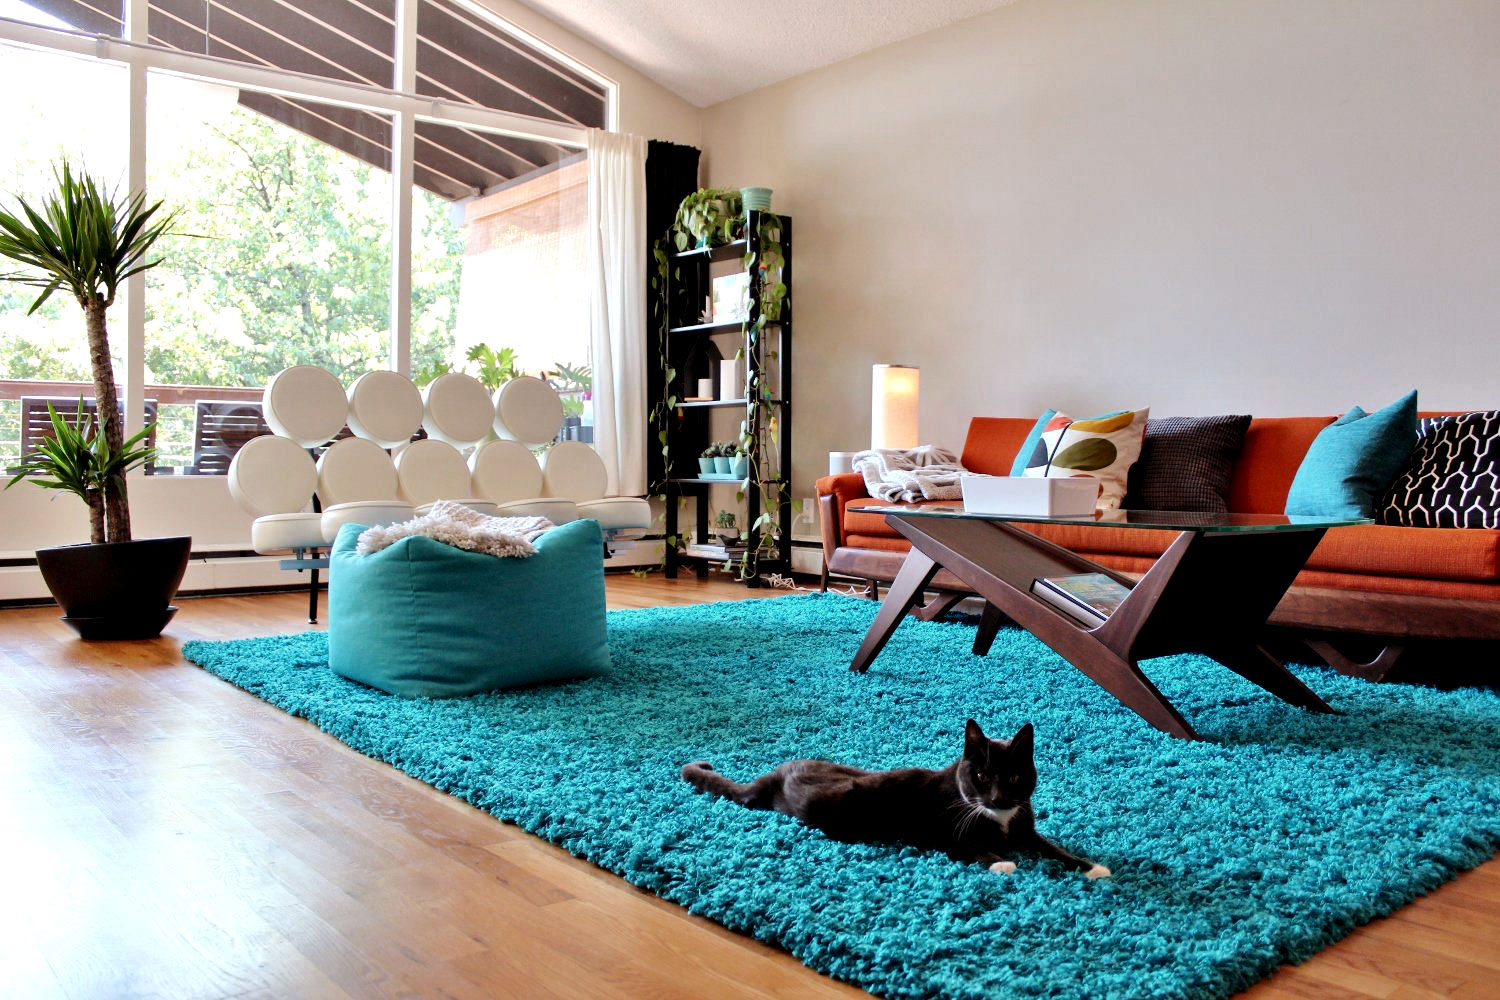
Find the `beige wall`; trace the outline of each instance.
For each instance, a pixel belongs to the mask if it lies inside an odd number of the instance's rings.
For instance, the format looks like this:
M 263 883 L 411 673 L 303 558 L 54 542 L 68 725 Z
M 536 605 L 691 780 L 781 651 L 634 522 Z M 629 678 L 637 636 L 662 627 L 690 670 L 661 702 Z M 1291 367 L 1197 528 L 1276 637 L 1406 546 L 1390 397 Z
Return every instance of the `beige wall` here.
M 1076 412 L 1149 405 L 1157 415 L 1214 413 L 1311 414 L 1386 403 L 1416 385 L 1429 408 L 1500 406 L 1500 2 L 1483 0 L 1020 0 L 1014 6 L 832 66 L 708 109 L 702 130 L 710 184 L 773 186 L 775 207 L 796 217 L 796 491 L 806 496 L 831 450 L 867 446 L 871 363 L 911 363 L 923 367 L 922 437 L 957 449 L 971 414 L 1032 414 L 1048 404 Z

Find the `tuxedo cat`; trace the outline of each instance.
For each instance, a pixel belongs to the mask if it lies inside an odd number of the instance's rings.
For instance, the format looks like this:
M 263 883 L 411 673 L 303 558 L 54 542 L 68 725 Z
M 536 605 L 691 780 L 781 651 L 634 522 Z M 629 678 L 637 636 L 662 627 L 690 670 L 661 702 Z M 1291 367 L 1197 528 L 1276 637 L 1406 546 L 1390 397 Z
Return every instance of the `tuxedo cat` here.
M 1033 729 L 1029 722 L 1009 741 L 990 741 L 973 719 L 966 722 L 964 753 L 960 759 L 942 770 L 914 768 L 874 773 L 822 760 L 794 760 L 747 784 L 736 783 L 716 772 L 707 761 L 683 766 L 681 777 L 700 791 L 711 792 L 752 809 L 772 809 L 794 817 L 841 841 L 901 843 L 922 849 L 942 850 L 956 861 L 981 863 L 999 874 L 1015 872 L 1014 856 L 1026 855 L 1055 860 L 1093 880 L 1112 874 L 1104 866 L 1073 856 L 1037 833 L 1029 800 L 1038 782 L 1033 759 Z

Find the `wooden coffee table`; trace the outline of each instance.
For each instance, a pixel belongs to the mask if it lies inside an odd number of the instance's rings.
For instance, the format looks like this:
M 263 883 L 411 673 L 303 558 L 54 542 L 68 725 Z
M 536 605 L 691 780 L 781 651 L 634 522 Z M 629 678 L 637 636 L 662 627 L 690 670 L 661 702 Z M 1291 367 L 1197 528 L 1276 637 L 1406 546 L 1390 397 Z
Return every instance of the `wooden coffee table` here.
M 865 672 L 941 567 L 957 577 L 987 601 L 972 649 L 977 656 L 987 654 L 1004 616 L 1014 620 L 1152 725 L 1178 738 L 1197 739 L 1198 734 L 1137 666 L 1141 659 L 1185 652 L 1202 653 L 1291 704 L 1318 712 L 1335 711 L 1259 644 L 1265 623 L 1327 529 L 1370 521 L 1269 515 L 1110 511 L 1079 519 L 972 513 L 946 505 L 874 508 L 913 545 L 851 665 L 852 671 Z M 1137 582 L 1016 526 L 1021 523 L 1048 523 L 1174 531 L 1178 536 L 1148 572 Z M 1105 623 L 1092 629 L 1030 593 L 1034 579 L 1100 572 L 1132 590 Z

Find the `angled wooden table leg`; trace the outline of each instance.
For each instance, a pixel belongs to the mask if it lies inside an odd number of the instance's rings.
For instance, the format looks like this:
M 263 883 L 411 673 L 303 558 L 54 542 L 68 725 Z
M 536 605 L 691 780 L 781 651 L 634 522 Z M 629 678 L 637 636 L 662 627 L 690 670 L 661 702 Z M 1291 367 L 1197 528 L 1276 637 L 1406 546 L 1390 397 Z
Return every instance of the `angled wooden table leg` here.
M 976 633 L 972 648 L 973 655 L 983 656 L 988 654 L 995 638 L 1004 619 L 1003 613 L 993 604 L 986 601 Z
M 1277 659 L 1259 645 L 1245 645 L 1228 648 L 1208 649 L 1206 654 L 1219 663 L 1286 702 L 1318 713 L 1339 714 L 1304 684 Z
M 914 547 L 909 553 L 895 579 L 889 587 L 883 604 L 851 664 L 851 671 L 863 673 L 883 648 L 909 609 L 918 601 L 923 590 L 937 573 L 938 566 L 931 558 Z

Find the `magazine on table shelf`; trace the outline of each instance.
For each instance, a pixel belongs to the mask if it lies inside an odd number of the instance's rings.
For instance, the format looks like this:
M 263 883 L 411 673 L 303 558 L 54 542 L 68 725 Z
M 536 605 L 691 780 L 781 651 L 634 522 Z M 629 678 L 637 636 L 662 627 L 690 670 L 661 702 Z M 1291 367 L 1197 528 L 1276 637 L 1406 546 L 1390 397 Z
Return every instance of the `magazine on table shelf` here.
M 1032 593 L 1090 628 L 1102 625 L 1130 593 L 1130 588 L 1100 572 L 1059 577 L 1037 578 L 1031 586 Z

